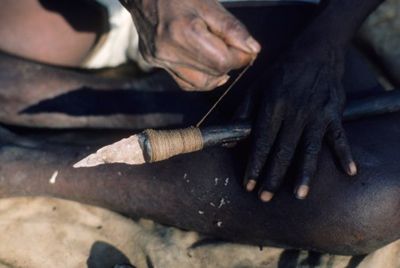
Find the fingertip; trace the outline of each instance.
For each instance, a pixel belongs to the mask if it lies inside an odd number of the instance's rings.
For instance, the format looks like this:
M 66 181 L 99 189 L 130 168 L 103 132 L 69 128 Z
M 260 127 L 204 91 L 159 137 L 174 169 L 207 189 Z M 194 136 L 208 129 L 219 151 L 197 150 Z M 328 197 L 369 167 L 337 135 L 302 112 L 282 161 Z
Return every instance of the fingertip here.
M 307 185 L 300 185 L 295 192 L 296 198 L 300 200 L 304 200 L 308 195 L 310 190 L 310 187 Z
M 356 163 L 353 161 L 351 161 L 348 165 L 347 171 L 348 175 L 353 176 L 357 175 L 358 170 L 357 167 Z
M 249 180 L 248 181 L 246 185 L 246 191 L 251 192 L 255 189 L 257 183 L 256 180 L 251 179 Z
M 268 191 L 265 191 L 261 192 L 260 196 L 260 200 L 263 202 L 270 202 L 272 199 L 274 195 L 274 193 Z
M 247 38 L 246 43 L 251 52 L 251 53 L 258 54 L 261 50 L 261 46 L 254 38 L 250 36 L 250 37 Z
M 218 81 L 217 87 L 219 87 L 225 84 L 230 78 L 230 76 L 228 75 L 224 75 L 219 82 Z

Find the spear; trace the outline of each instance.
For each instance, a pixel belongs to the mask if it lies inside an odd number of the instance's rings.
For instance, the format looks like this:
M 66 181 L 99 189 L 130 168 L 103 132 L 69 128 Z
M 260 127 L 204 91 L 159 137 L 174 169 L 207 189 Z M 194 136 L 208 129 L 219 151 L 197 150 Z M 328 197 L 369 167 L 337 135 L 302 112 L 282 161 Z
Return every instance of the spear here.
M 102 148 L 75 164 L 73 168 L 92 167 L 104 164 L 117 163 L 123 163 L 131 165 L 137 165 L 165 160 L 177 155 L 199 151 L 207 147 L 226 144 L 242 140 L 249 136 L 251 132 L 251 123 L 238 123 L 222 126 L 206 127 L 204 128 L 192 127 L 184 129 L 168 130 L 157 130 L 149 129 L 137 134 Z M 376 96 L 356 101 L 350 102 L 344 111 L 343 120 L 347 121 L 369 116 L 395 112 L 400 110 L 400 90 L 393 90 Z

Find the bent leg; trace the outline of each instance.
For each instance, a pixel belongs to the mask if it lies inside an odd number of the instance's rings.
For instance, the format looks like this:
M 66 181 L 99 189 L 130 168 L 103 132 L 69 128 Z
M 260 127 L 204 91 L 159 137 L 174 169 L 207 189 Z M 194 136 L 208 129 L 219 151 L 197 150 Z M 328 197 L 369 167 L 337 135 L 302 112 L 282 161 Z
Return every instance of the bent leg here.
M 67 66 L 79 66 L 87 56 L 101 34 L 105 33 L 108 29 L 107 22 L 108 24 L 107 12 L 93 1 L 87 0 L 73 1 L 63 0 L 59 1 L 39 0 L 28 0 L 22 1 L 2 0 L 0 12 L 0 50 L 29 59 L 52 64 Z
M 400 237 L 400 167 L 397 162 L 400 158 L 399 127 L 400 113 L 348 123 L 346 128 L 360 167 L 360 174 L 355 178 L 349 178 L 338 170 L 331 158 L 329 151 L 325 149 L 322 154 L 317 176 L 312 185 L 313 191 L 306 201 L 295 200 L 292 193 L 293 185 L 286 185 L 270 205 L 261 203 L 255 195 L 244 192 L 241 186 L 244 162 L 243 152 L 218 148 L 179 157 L 163 162 L 141 166 L 111 165 L 87 169 L 72 169 L 72 163 L 95 148 L 119 138 L 101 135 L 101 145 L 93 145 L 95 133 L 88 133 L 86 141 L 83 135 L 71 135 L 67 141 L 61 143 L 59 138 L 49 135 L 28 139 L 16 137 L 6 133 L 2 133 L 2 145 L 0 153 L 1 169 L 0 192 L 2 197 L 33 195 L 53 196 L 101 206 L 132 216 L 146 217 L 162 223 L 188 229 L 238 242 L 300 248 L 340 254 L 358 254 L 370 252 Z M 56 184 L 49 183 L 49 178 L 58 170 Z M 77 144 L 77 136 L 81 141 L 82 145 Z

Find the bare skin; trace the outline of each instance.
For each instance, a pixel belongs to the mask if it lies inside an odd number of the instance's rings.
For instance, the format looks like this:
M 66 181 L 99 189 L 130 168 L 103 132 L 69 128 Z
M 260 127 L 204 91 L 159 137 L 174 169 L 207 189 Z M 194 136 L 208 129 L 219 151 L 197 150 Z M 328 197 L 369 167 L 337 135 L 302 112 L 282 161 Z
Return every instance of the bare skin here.
M 342 125 L 342 115 L 346 100 L 345 91 L 342 84 L 344 69 L 344 55 L 351 39 L 363 21 L 383 0 L 327 0 L 322 2 L 322 6 L 316 18 L 307 26 L 275 65 L 264 74 L 254 86 L 259 91 L 262 99 L 254 129 L 252 149 L 244 181 L 244 186 L 249 192 L 256 191 L 261 201 L 266 202 L 271 201 L 275 193 L 284 182 L 285 176 L 293 160 L 296 153 L 301 155 L 297 174 L 292 178 L 295 182 L 294 193 L 298 199 L 305 199 L 310 191 L 310 184 L 314 176 L 323 140 L 327 139 L 333 152 L 340 163 L 342 171 L 349 176 L 355 176 L 357 172 L 356 161 L 351 152 L 349 143 Z
M 141 53 L 150 64 L 167 70 L 184 90 L 211 90 L 226 83 L 229 78 L 228 74 L 230 70 L 240 68 L 248 64 L 255 59 L 261 48 L 258 42 L 251 36 L 242 23 L 228 12 L 217 0 L 190 0 L 186 1 L 174 0 L 167 1 L 153 0 L 134 1 L 130 0 L 120 0 L 131 14 L 139 33 L 140 41 L 139 45 Z
M 132 217 L 145 217 L 166 224 L 200 232 L 231 241 L 245 243 L 307 249 L 338 254 L 356 255 L 368 253 L 400 237 L 400 211 L 399 148 L 398 113 L 349 123 L 345 126 L 360 166 L 360 173 L 356 180 L 350 180 L 338 170 L 327 147 L 323 148 L 312 192 L 307 200 L 300 202 L 292 196 L 292 184 L 287 183 L 269 204 L 263 204 L 253 195 L 243 191 L 241 181 L 245 166 L 244 158 L 247 146 L 232 150 L 217 148 L 179 157 L 160 163 L 142 166 L 112 165 L 87 169 L 72 169 L 73 162 L 94 150 L 128 135 L 133 132 L 116 133 L 101 131 L 67 131 L 54 132 L 17 129 L 21 134 L 15 134 L 0 127 L 0 197 L 31 196 L 52 196 L 104 207 Z M 9 57 L 1 57 L 4 66 L 14 66 L 3 70 L 2 84 L 10 78 L 10 71 L 23 71 L 33 63 L 20 60 L 18 64 Z M 58 81 L 57 85 L 62 85 L 71 79 L 82 84 L 97 83 L 99 78 L 60 71 L 64 74 L 55 77 Z M 45 83 L 55 70 L 41 66 L 46 72 L 37 73 L 37 79 L 47 86 L 56 85 Z M 67 125 L 72 121 L 60 119 L 54 121 L 49 113 L 49 120 L 45 121 L 46 114 L 42 114 L 42 122 Z M 58 174 L 54 184 L 48 182 L 56 170 Z M 141 93 L 140 88 L 128 91 L 133 95 Z M 162 119 L 169 120 L 169 115 L 165 114 Z M 159 98 L 166 100 L 161 91 Z M 156 124 L 160 119 L 153 115 Z M 103 125 L 108 120 L 103 118 Z M 135 127 L 146 127 L 139 124 Z M 208 107 L 206 101 L 203 106 Z
M 77 67 L 83 62 L 95 44 L 100 35 L 107 31 L 107 15 L 103 9 L 93 1 L 87 0 L 76 2 L 65 0 L 55 2 L 47 0 L 29 0 L 23 1 L 1 0 L 0 19 L 0 35 L 2 39 L 0 43 L 0 50 L 26 58 L 41 62 L 57 65 Z M 89 21 L 83 25 L 80 21 L 84 20 Z
M 354 148 L 354 155 L 359 161 L 360 173 L 356 180 L 350 181 L 338 169 L 324 145 L 310 198 L 300 203 L 292 195 L 293 184 L 287 183 L 269 204 L 263 204 L 253 195 L 245 193 L 241 187 L 241 180 L 244 170 L 245 147 L 236 152 L 220 148 L 177 158 L 163 163 L 140 167 L 130 167 L 118 165 L 82 170 L 74 170 L 71 165 L 93 147 L 100 147 L 127 135 L 109 136 L 103 130 L 98 134 L 91 132 L 86 140 L 84 133 L 70 133 L 71 137 L 31 132 L 28 136 L 16 136 L 2 130 L 0 137 L 0 157 L 1 165 L 0 196 L 43 195 L 60 197 L 105 207 L 132 216 L 147 217 L 163 223 L 201 232 L 234 241 L 263 245 L 274 245 L 308 249 L 341 254 L 360 254 L 370 252 L 400 237 L 400 193 L 398 161 L 398 115 L 353 122 L 345 127 Z M 0 71 L 1 120 L 11 124 L 30 126 L 72 127 L 124 125 L 131 128 L 147 126 L 132 123 L 127 117 L 125 122 L 112 117 L 94 116 L 76 116 L 25 109 L 34 106 L 44 98 L 50 99 L 83 87 L 111 90 L 116 88 L 135 90 L 135 84 L 130 80 L 118 81 L 101 79 L 72 71 L 13 58 L 0 54 Z M 148 82 L 138 81 L 136 89 L 146 88 L 163 89 Z M 229 179 L 229 184 L 215 187 L 215 177 Z M 190 104 L 184 112 L 189 113 L 203 98 L 199 97 L 196 102 L 182 101 Z M 55 185 L 49 183 L 49 179 L 56 169 L 60 172 Z M 209 203 L 219 206 L 222 199 L 231 201 L 218 209 Z M 197 115 L 193 115 L 180 123 L 187 124 Z M 209 108 L 209 103 L 205 102 L 199 110 Z M 147 122 L 160 120 L 155 115 Z M 161 121 L 171 120 L 168 113 Z M 189 183 L 182 178 L 190 175 Z M 277 41 L 276 47 L 285 46 Z M 137 104 L 144 102 L 139 98 Z M 96 109 L 103 108 L 97 104 Z
M 146 217 L 168 225 L 195 231 L 236 242 L 306 249 L 337 254 L 365 254 L 400 238 L 400 170 L 397 160 L 400 156 L 398 137 L 400 133 L 396 123 L 400 119 L 398 114 L 360 121 L 345 125 L 353 145 L 355 155 L 359 160 L 361 171 L 357 179 L 351 181 L 338 170 L 328 149 L 324 146 L 312 192 L 307 200 L 300 202 L 292 196 L 292 184 L 287 184 L 269 204 L 261 203 L 255 196 L 245 192 L 241 186 L 241 178 L 244 170 L 243 151 L 216 148 L 154 164 L 141 166 L 112 165 L 86 169 L 73 169 L 72 164 L 78 159 L 95 149 L 124 137 L 128 133 L 82 132 L 36 133 L 30 130 L 28 135 L 13 135 L 2 129 L 0 135 L 0 197 L 29 196 L 52 196 L 100 206 L 134 217 Z M 54 184 L 48 182 L 56 170 L 58 175 Z
M 256 86 L 263 100 L 255 126 L 253 147 L 244 181 L 245 188 L 249 191 L 257 190 L 260 199 L 265 202 L 269 202 L 284 181 L 284 177 L 296 151 L 302 151 L 302 164 L 296 177 L 295 195 L 300 199 L 305 199 L 310 190 L 310 184 L 317 165 L 320 148 L 324 138 L 330 140 L 331 146 L 346 173 L 353 177 L 357 172 L 357 167 L 341 123 L 341 116 L 345 102 L 345 96 L 341 83 L 343 71 L 343 57 L 347 44 L 363 20 L 383 0 L 350 0 L 325 0 L 318 15 L 293 43 L 273 69 L 262 75 Z M 182 88 L 189 90 L 211 90 L 225 83 L 229 77 L 227 72 L 244 66 L 256 58 L 261 47 L 238 20 L 214 0 L 167 1 L 151 0 L 137 1 L 125 0 L 121 2 L 132 15 L 140 37 L 140 52 L 150 64 L 167 70 Z M 79 48 L 75 50 L 79 56 L 85 54 Z M 28 56 L 23 49 L 22 56 Z

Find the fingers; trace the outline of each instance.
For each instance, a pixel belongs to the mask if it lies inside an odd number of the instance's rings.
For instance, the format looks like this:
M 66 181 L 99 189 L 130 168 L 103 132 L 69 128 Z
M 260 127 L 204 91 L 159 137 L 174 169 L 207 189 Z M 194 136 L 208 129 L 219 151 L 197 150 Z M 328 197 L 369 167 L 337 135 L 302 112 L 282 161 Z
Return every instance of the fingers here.
M 318 126 L 310 128 L 305 130 L 303 134 L 303 156 L 301 165 L 300 170 L 300 175 L 296 182 L 295 190 L 295 194 L 298 199 L 305 199 L 309 193 L 311 180 L 313 179 L 316 171 L 318 160 L 319 154 L 321 149 L 323 138 L 327 127 L 322 127 Z
M 260 52 L 261 48 L 260 44 L 253 38 L 247 30 L 245 26 L 225 9 L 221 4 L 218 8 L 209 9 L 205 10 L 202 15 L 207 24 L 213 33 L 217 34 L 222 39 L 229 45 L 250 54 L 256 55 Z
M 282 184 L 284 180 L 285 175 L 290 165 L 295 153 L 296 147 L 301 135 L 302 129 L 294 123 L 290 122 L 285 122 L 280 131 L 273 153 L 271 154 L 270 163 L 267 167 L 264 178 L 265 178 L 260 189 L 259 194 L 261 201 L 265 202 L 269 202 L 272 198 L 274 194 L 279 188 Z
M 199 16 L 190 16 L 175 20 L 161 28 L 161 32 L 154 45 L 155 52 L 150 54 L 144 50 L 141 52 L 149 63 L 168 70 L 173 73 L 175 79 L 179 85 L 186 89 L 210 90 L 222 84 L 228 73 L 232 70 L 241 68 L 247 65 L 255 59 L 256 53 L 251 53 L 230 44 L 225 38 L 213 31 L 203 17 Z M 231 15 L 226 10 L 222 10 L 228 21 L 240 23 Z M 243 30 L 248 35 L 247 30 L 241 26 L 237 26 L 239 32 Z M 214 18 L 216 24 L 220 18 Z M 221 5 L 217 3 L 218 8 Z
M 220 75 L 228 73 L 230 70 L 240 68 L 250 63 L 254 59 L 254 55 L 250 54 L 229 46 L 221 38 L 209 31 L 204 21 L 197 19 L 192 22 L 192 27 L 185 34 L 185 40 L 191 43 L 184 46 L 189 53 L 187 53 L 191 58 L 190 64 L 196 65 L 203 64 L 202 68 L 199 65 L 199 69 L 203 68 L 205 72 L 214 75 Z
M 209 75 L 193 69 L 182 67 L 176 67 L 173 69 L 166 69 L 172 76 L 181 88 L 187 91 L 208 91 L 220 86 L 224 84 L 228 81 L 230 77 L 228 75 L 224 75 L 217 77 Z
M 279 130 L 282 122 L 279 115 L 282 111 L 281 110 L 282 108 L 278 105 L 273 108 L 269 105 L 264 105 L 265 110 L 260 113 L 254 129 L 254 139 L 252 143 L 250 154 L 247 167 L 245 176 L 244 183 L 246 190 L 250 192 L 254 190 L 256 186 L 259 179 L 260 174 L 265 164 Z
M 327 139 L 334 153 L 338 159 L 344 171 L 350 176 L 355 176 L 357 173 L 357 167 L 353 157 L 351 151 L 344 129 L 340 120 L 335 120 L 329 125 L 327 135 Z
M 225 83 L 229 77 L 227 74 L 230 70 L 239 68 L 248 64 L 254 59 L 252 55 L 228 46 L 217 36 L 209 31 L 204 21 L 197 19 L 193 19 L 188 26 L 182 28 L 182 25 L 175 26 L 171 26 L 171 41 L 163 44 L 162 48 L 155 58 L 148 59 L 153 62 L 153 64 L 169 71 L 181 87 L 186 90 L 211 90 Z

